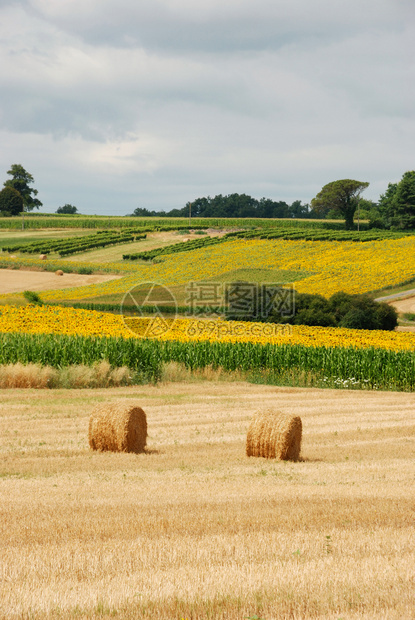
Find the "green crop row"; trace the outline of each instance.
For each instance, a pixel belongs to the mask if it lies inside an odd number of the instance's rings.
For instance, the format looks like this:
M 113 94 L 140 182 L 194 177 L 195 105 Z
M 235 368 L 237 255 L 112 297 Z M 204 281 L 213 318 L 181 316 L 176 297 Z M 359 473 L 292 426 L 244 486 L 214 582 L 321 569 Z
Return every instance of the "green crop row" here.
M 64 307 L 70 307 L 76 309 L 81 309 L 111 313 L 139 315 L 157 314 L 161 311 L 157 305 L 141 305 L 139 308 L 140 312 L 136 311 L 138 306 L 118 303 L 83 302 L 47 302 L 48 305 Z M 190 311 L 188 306 L 177 306 L 173 305 L 169 306 L 163 304 L 163 314 L 186 314 Z
M 244 239 L 265 239 L 272 240 L 276 239 L 293 240 L 322 241 L 343 241 L 364 242 L 400 238 L 409 234 L 386 231 L 364 231 L 360 232 L 352 231 L 329 231 L 306 229 L 299 229 L 290 231 L 286 229 L 276 229 L 270 232 L 264 230 L 242 231 L 237 231 L 228 233 L 221 237 L 207 237 L 203 239 L 192 240 L 146 251 L 144 252 L 123 255 L 123 260 L 151 260 L 161 255 L 166 255 L 188 251 L 228 241 L 233 238 Z
M 60 257 L 71 255 L 77 253 L 84 252 L 91 249 L 106 247 L 112 245 L 118 245 L 146 238 L 146 234 L 134 236 L 132 235 L 121 235 L 117 237 L 107 236 L 97 241 L 86 243 L 73 244 L 58 250 Z
M 228 239 L 233 234 L 231 233 L 222 237 L 207 237 L 185 241 L 167 246 L 146 251 L 140 253 L 128 254 L 123 255 L 123 260 L 151 260 L 161 255 L 165 255 L 188 251 L 220 243 L 224 240 Z
M 396 232 L 379 230 L 359 231 L 353 231 L 313 230 L 307 229 L 290 231 L 286 230 L 277 229 L 270 232 L 264 231 L 242 231 L 234 235 L 238 238 L 249 239 L 274 239 L 297 240 L 322 241 L 342 241 L 365 242 L 376 241 L 386 239 L 394 239 L 406 236 L 412 233 L 406 232 Z
M 62 256 L 70 255 L 79 252 L 83 252 L 91 249 L 130 242 L 132 241 L 146 238 L 146 234 L 133 235 L 124 232 L 120 234 L 109 233 L 104 235 L 97 233 L 93 235 L 68 239 L 47 241 L 34 242 L 27 244 L 17 244 L 3 247 L 3 251 L 10 253 L 20 251 L 21 253 L 38 254 L 43 254 L 58 253 Z
M 227 371 L 271 371 L 276 376 L 288 371 L 299 373 L 316 373 L 324 377 L 328 384 L 340 386 L 353 384 L 372 389 L 389 389 L 411 391 L 415 390 L 415 356 L 413 352 L 395 352 L 382 349 L 370 349 L 307 347 L 300 345 L 264 345 L 248 343 L 186 342 L 112 338 L 103 338 L 56 335 L 0 334 L 0 364 L 23 363 L 37 363 L 59 368 L 74 364 L 91 365 L 106 358 L 113 367 L 127 366 L 140 376 L 143 381 L 159 381 L 163 362 L 175 361 L 184 364 L 187 368 L 194 369 L 207 367 L 222 368 Z

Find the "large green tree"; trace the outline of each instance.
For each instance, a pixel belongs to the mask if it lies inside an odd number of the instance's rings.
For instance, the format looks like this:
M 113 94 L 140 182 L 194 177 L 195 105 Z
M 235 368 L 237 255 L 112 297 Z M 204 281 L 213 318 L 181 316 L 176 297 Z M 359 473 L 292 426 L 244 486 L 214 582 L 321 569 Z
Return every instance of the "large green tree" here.
M 36 198 L 38 191 L 30 186 L 34 181 L 33 176 L 26 171 L 20 164 L 13 164 L 7 174 L 12 176 L 12 179 L 7 180 L 4 184 L 5 187 L 11 187 L 19 192 L 23 200 L 24 211 L 31 211 L 35 208 L 42 206 L 42 202 Z
M 389 183 L 386 192 L 380 197 L 379 204 L 379 210 L 387 226 L 397 229 L 411 229 L 415 228 L 415 171 L 409 171 L 404 173 L 399 183 Z
M 361 192 L 369 186 L 369 182 L 362 182 L 350 179 L 344 179 L 332 182 L 324 186 L 314 199 L 311 202 L 312 209 L 317 213 L 322 213 L 334 210 L 340 213 L 345 220 L 346 229 L 352 229 L 354 226 L 354 215 L 358 206 Z
M 0 213 L 7 215 L 17 215 L 23 211 L 23 199 L 21 195 L 17 190 L 12 187 L 4 187 L 0 192 Z

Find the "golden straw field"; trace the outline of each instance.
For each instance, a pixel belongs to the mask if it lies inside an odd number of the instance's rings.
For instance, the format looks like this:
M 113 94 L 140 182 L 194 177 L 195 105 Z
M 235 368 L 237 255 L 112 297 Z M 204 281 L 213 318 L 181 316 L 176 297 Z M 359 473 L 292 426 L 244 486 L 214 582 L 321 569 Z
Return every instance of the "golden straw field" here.
M 415 456 L 415 395 L 411 393 L 340 391 L 256 386 L 244 383 L 201 381 L 103 390 L 6 390 L 0 400 L 0 482 L 1 504 L 0 535 L 0 615 L 1 619 L 100 618 L 191 620 L 260 618 L 264 620 L 326 618 L 333 619 L 413 619 L 415 559 L 413 551 Z M 92 452 L 88 446 L 88 416 L 95 406 L 122 399 L 143 407 L 148 421 L 148 453 L 142 454 Z M 301 417 L 303 427 L 302 462 L 283 462 L 245 456 L 246 430 L 255 411 L 270 408 Z

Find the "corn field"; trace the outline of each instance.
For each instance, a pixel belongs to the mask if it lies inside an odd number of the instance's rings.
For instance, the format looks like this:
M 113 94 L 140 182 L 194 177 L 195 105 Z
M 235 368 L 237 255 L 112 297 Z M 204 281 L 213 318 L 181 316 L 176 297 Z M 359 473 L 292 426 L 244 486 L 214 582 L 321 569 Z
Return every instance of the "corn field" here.
M 68 228 L 100 229 L 149 227 L 155 229 L 177 229 L 181 227 L 189 227 L 189 218 L 174 217 L 155 217 L 143 218 L 124 216 L 66 215 L 62 215 L 34 213 L 26 213 L 25 218 L 25 229 Z M 344 225 L 343 221 L 331 221 L 296 219 L 246 218 L 201 218 L 193 217 L 190 223 L 191 228 L 200 227 L 232 227 L 245 228 L 258 227 L 271 229 L 276 226 L 290 228 L 307 228 L 344 230 Z M 0 229 L 20 230 L 22 226 L 22 220 L 20 216 L 0 218 Z
M 280 345 L 247 343 L 162 341 L 146 339 L 127 339 L 116 337 L 89 337 L 61 335 L 8 333 L 0 335 L 0 364 L 35 363 L 60 368 L 76 364 L 91 365 L 105 359 L 114 367 L 127 366 L 136 374 L 137 382 L 156 382 L 160 380 L 163 362 L 178 362 L 193 370 L 209 367 L 251 373 L 265 371 L 276 380 L 287 372 L 304 373 L 320 377 L 328 386 L 339 387 L 357 386 L 372 389 L 412 391 L 415 387 L 415 354 L 410 351 L 393 351 L 371 348 L 366 349 L 317 347 L 307 347 L 300 345 Z

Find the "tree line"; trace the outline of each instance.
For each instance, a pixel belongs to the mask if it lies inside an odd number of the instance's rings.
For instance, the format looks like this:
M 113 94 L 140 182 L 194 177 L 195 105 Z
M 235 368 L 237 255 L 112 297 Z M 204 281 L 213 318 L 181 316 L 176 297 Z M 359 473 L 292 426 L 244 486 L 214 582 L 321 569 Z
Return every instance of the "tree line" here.
M 145 208 L 136 208 L 131 215 L 139 217 L 164 217 L 249 218 L 344 219 L 346 229 L 355 229 L 357 216 L 358 220 L 369 220 L 369 228 L 400 230 L 415 229 L 415 171 L 407 171 L 399 183 L 390 183 L 385 193 L 380 196 L 378 203 L 362 198 L 361 194 L 368 187 L 370 183 L 349 179 L 343 179 L 329 183 L 314 197 L 309 205 L 297 200 L 290 205 L 283 201 L 276 201 L 266 198 L 256 199 L 246 194 L 234 194 L 200 197 L 188 203 L 182 208 L 169 211 L 151 211 Z
M 182 208 L 168 211 L 153 211 L 139 207 L 130 215 L 140 217 L 155 217 L 246 218 L 328 219 L 337 218 L 344 219 L 346 229 L 355 229 L 355 218 L 369 220 L 369 227 L 376 228 L 398 230 L 408 230 L 415 229 L 415 171 L 406 171 L 398 183 L 389 183 L 385 193 L 381 195 L 377 203 L 362 198 L 361 194 L 369 186 L 368 182 L 346 179 L 337 180 L 326 184 L 312 200 L 310 204 L 304 204 L 298 199 L 289 205 L 284 201 L 277 201 L 267 198 L 256 199 L 246 194 L 235 193 L 224 196 L 220 194 L 213 197 L 200 197 L 188 203 Z M 0 216 L 13 216 L 41 207 L 42 203 L 37 197 L 38 191 L 31 186 L 35 179 L 19 164 L 13 164 L 7 174 L 13 177 L 4 182 L 0 195 Z M 60 214 L 77 214 L 77 207 L 66 204 L 55 211 Z
M 309 205 L 303 204 L 300 200 L 296 200 L 290 205 L 283 201 L 275 201 L 265 198 L 258 200 L 246 194 L 233 193 L 225 196 L 220 194 L 213 197 L 201 197 L 189 202 L 182 208 L 164 212 L 150 211 L 144 208 L 137 208 L 132 215 L 142 217 L 188 217 L 190 213 L 191 217 L 221 218 L 307 218 L 319 216 L 311 211 Z

